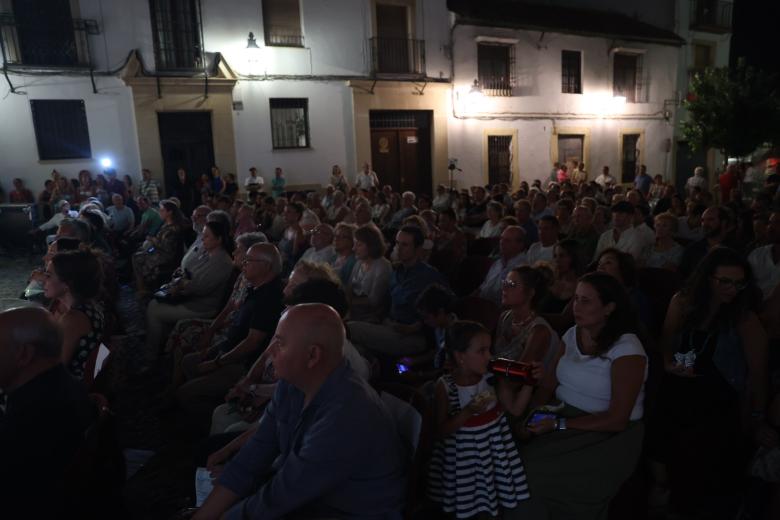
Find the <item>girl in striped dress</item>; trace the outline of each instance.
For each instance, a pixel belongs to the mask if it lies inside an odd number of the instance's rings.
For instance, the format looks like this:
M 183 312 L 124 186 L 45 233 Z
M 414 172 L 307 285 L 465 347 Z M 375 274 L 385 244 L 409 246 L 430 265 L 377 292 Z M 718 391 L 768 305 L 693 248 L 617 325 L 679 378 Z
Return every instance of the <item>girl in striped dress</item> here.
M 446 349 L 454 367 L 451 373 L 440 378 L 435 389 L 437 436 L 429 472 L 429 497 L 440 505 L 444 511 L 459 519 L 498 516 L 500 511 L 514 508 L 522 501 L 530 497 L 524 468 L 510 430 L 505 411 L 518 416 L 522 415 L 530 400 L 533 386 L 513 384 L 503 378 L 497 379 L 495 388 L 488 384 L 488 364 L 491 358 L 491 335 L 480 323 L 466 321 L 455 321 L 446 333 Z M 534 378 L 541 379 L 541 363 L 534 363 Z

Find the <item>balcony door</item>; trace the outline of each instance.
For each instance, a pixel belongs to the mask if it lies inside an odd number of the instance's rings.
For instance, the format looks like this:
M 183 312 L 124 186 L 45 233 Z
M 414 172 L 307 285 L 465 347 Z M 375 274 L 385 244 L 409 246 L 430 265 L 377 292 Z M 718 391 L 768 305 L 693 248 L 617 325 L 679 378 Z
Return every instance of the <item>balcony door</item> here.
M 406 73 L 410 71 L 409 48 L 409 29 L 410 25 L 409 14 L 409 7 L 405 5 L 386 4 L 376 3 L 377 48 L 378 72 L 385 73 Z
M 18 33 L 21 61 L 24 65 L 30 65 L 62 67 L 73 66 L 77 64 L 78 58 L 74 33 L 74 23 L 72 19 L 69 0 L 13 0 L 13 11 Z

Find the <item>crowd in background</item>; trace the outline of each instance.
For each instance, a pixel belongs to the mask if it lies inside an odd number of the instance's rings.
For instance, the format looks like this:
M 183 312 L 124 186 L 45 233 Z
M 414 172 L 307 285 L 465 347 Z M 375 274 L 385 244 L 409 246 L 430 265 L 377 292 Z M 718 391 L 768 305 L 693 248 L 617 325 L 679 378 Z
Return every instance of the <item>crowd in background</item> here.
M 84 170 L 71 180 L 55 170 L 37 197 L 16 178 L 9 202 L 37 204 L 30 240 L 47 249 L 41 267 L 32 273 L 24 297 L 43 303 L 57 332 L 59 368 L 90 389 L 99 345 L 128 332 L 116 303 L 120 286 L 129 286 L 145 315 L 141 370 L 165 370 L 167 386 L 159 396 L 162 411 L 179 413 L 210 441 L 202 459 L 216 486 L 196 516 L 214 519 L 224 512 L 266 519 L 294 511 L 386 518 L 410 509 L 409 474 L 424 473 L 414 486 L 426 490 L 424 502 L 454 517 L 607 518 L 610 505 L 638 473 L 645 475 L 643 500 L 654 510 L 696 518 L 773 518 L 780 514 L 780 195 L 780 174 L 768 171 L 745 196 L 744 167 L 729 164 L 714 195 L 701 167 L 691 174 L 682 193 L 640 165 L 632 185 L 619 184 L 606 167 L 592 180 L 583 163 L 555 164 L 544 180 L 453 189 L 439 184 L 432 194 L 395 191 L 366 163 L 351 180 L 334 165 L 321 190 L 289 191 L 281 168 L 266 182 L 253 167 L 242 184 L 215 166 L 194 182 L 182 168 L 167 194 L 147 169 L 139 182 L 110 170 L 96 176 Z M 408 455 L 400 439 L 387 433 L 393 422 L 366 384 L 389 381 L 416 389 L 432 409 L 433 442 L 425 457 Z M 534 376 L 522 381 L 490 375 L 493 357 L 526 363 Z M 33 449 L 17 424 L 0 434 Z M 11 412 L 17 383 L 1 370 Z M 291 339 L 311 347 L 296 358 L 283 343 Z M 74 450 L 65 437 L 48 450 Z M 19 315 L 22 324 L 37 316 Z

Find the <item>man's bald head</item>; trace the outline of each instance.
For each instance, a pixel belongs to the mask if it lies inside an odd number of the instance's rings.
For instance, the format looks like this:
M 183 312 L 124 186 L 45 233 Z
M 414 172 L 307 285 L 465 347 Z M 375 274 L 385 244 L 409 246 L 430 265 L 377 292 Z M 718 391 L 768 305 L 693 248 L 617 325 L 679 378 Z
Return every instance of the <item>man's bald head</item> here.
M 63 339 L 63 331 L 46 309 L 35 307 L 25 307 L 23 308 L 13 308 L 0 313 L 0 351 L 0 388 L 8 392 L 24 384 L 38 375 L 60 363 L 60 359 Z
M 301 389 L 309 396 L 317 391 L 320 385 L 343 361 L 343 344 L 345 340 L 345 331 L 339 314 L 330 306 L 319 303 L 308 303 L 290 307 L 281 317 L 271 344 L 269 348 L 277 377 Z
M 345 340 L 345 330 L 340 316 L 333 308 L 327 305 L 318 303 L 310 303 L 306 304 L 300 304 L 289 308 L 285 313 L 284 318 L 295 324 L 299 335 L 299 340 L 308 345 L 315 344 L 320 346 L 327 357 L 335 357 L 339 358 L 343 356 L 343 344 Z
M 54 319 L 51 314 L 41 307 L 19 307 L 0 312 L 0 329 L 3 333 L 0 337 L 0 345 L 4 348 L 13 347 L 30 346 L 34 348 L 37 356 L 60 358 L 63 339 L 63 332 L 60 326 Z

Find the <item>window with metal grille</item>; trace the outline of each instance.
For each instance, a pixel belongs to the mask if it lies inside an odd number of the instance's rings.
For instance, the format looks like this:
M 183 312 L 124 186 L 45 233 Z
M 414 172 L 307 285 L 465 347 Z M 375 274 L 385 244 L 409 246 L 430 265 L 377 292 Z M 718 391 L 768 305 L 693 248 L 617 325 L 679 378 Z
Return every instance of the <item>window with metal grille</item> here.
M 308 99 L 302 98 L 271 98 L 270 105 L 272 142 L 274 149 L 305 148 L 310 147 L 308 113 Z
M 71 159 L 91 158 L 91 149 L 84 100 L 30 100 L 38 152 L 40 160 Z
M 478 47 L 478 78 L 483 94 L 490 96 L 511 96 L 513 84 L 514 52 L 514 45 L 495 43 L 479 42 Z
M 562 50 L 562 93 L 582 94 L 581 75 L 581 52 L 577 51 Z
M 203 68 L 202 45 L 200 37 L 200 16 L 198 0 L 150 0 L 150 6 L 156 66 L 157 71 L 191 71 Z
M 616 53 L 614 56 L 613 67 L 613 96 L 624 96 L 627 102 L 636 103 L 647 102 L 647 97 L 648 91 L 644 81 L 643 68 L 643 56 L 640 54 Z
M 269 46 L 277 46 L 302 47 L 304 43 L 302 33 L 299 0 L 263 0 L 262 5 L 265 43 Z
M 511 150 L 512 136 L 508 135 L 488 135 L 488 172 L 489 184 L 494 185 L 494 184 L 503 183 L 511 184 L 512 170 L 511 172 L 512 160 L 512 154 Z

